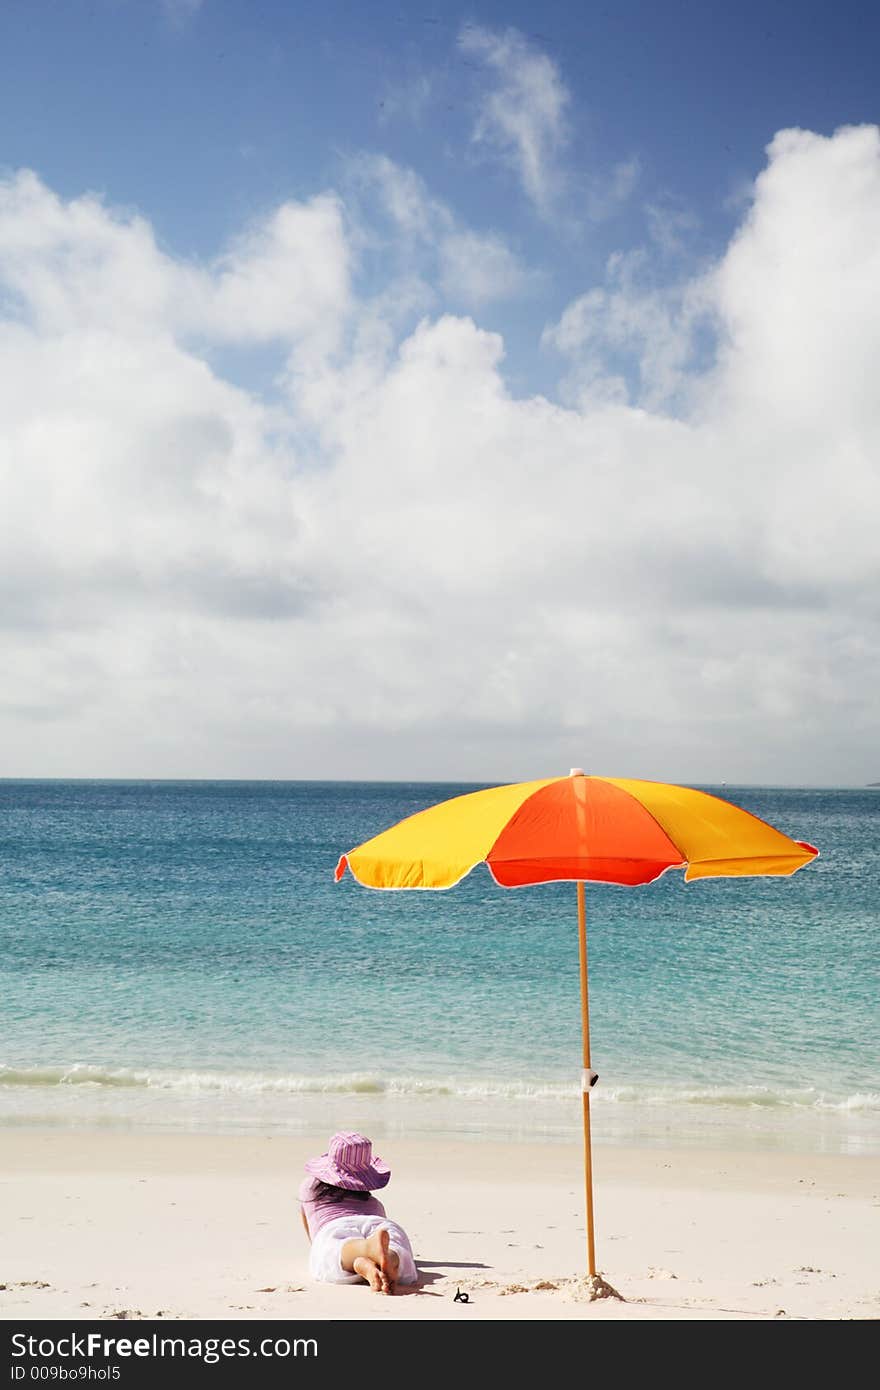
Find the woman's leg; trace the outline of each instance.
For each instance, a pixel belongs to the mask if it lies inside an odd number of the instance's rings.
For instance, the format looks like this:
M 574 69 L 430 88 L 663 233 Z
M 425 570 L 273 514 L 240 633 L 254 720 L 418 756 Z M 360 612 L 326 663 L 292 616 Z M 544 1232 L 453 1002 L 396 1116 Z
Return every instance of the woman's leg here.
M 357 1274 L 368 1282 L 375 1292 L 393 1295 L 399 1274 L 399 1258 L 397 1252 L 389 1249 L 389 1233 L 383 1226 L 365 1238 L 354 1238 L 345 1242 L 340 1253 L 340 1259 L 343 1269 Z

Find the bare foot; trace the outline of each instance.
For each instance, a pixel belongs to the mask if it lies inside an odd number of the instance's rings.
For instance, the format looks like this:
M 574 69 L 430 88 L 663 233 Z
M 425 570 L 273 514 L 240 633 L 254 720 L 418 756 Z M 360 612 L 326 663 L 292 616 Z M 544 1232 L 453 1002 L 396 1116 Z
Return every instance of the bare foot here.
M 389 1295 L 394 1294 L 399 1274 L 399 1257 L 397 1253 L 389 1249 L 389 1231 L 382 1226 L 368 1238 L 366 1243 L 369 1258 L 377 1267 L 380 1275 L 382 1292 Z
M 358 1256 L 353 1263 L 353 1270 L 370 1285 L 374 1292 L 383 1292 L 383 1276 L 374 1260 L 366 1256 Z

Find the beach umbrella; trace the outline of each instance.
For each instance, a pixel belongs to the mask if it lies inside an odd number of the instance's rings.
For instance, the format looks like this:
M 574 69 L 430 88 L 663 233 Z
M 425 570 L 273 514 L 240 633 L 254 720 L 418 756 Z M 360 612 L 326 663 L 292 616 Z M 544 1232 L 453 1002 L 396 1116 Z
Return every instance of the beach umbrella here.
M 818 850 L 805 842 L 796 841 L 732 803 L 696 789 L 641 780 L 588 776 L 574 768 L 569 776 L 494 787 L 451 798 L 412 815 L 340 857 L 336 870 L 338 882 L 347 868 L 360 885 L 383 890 L 452 888 L 478 864 L 483 862 L 498 885 L 509 888 L 555 881 L 576 881 L 583 1053 L 582 1088 L 588 1274 L 599 1283 L 595 1260 L 589 1094 L 598 1077 L 591 1067 L 585 897 L 585 881 L 634 886 L 651 882 L 670 869 L 684 869 L 686 882 L 704 878 L 761 875 L 790 875 L 816 857 Z

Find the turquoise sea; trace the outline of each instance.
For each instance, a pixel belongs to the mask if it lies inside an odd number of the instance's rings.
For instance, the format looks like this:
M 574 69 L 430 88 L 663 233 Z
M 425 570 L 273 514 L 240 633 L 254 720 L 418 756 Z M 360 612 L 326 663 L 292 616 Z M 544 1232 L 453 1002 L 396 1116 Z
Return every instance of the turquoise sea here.
M 558 1139 L 579 1134 L 580 1023 L 575 885 L 501 890 L 481 868 L 449 893 L 376 893 L 332 878 L 338 855 L 407 814 L 473 786 L 327 782 L 3 781 L 0 792 L 0 1124 L 282 1133 L 358 1126 L 376 1134 L 436 1133 Z M 678 872 L 642 889 L 587 886 L 593 1060 L 601 1078 L 593 1097 L 594 1130 L 598 1142 L 743 1146 L 859 1153 L 880 1153 L 880 1034 L 877 999 L 880 911 L 880 791 L 709 787 L 821 850 L 821 858 L 790 879 L 717 880 L 685 886 Z

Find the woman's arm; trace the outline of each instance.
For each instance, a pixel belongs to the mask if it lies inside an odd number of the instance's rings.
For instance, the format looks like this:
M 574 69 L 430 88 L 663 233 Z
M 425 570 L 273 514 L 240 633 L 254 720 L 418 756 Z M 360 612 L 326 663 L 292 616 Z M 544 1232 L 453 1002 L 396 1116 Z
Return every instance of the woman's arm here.
M 301 1217 L 304 1230 L 310 1243 L 311 1243 L 311 1238 L 308 1224 L 304 1208 L 301 1207 Z

